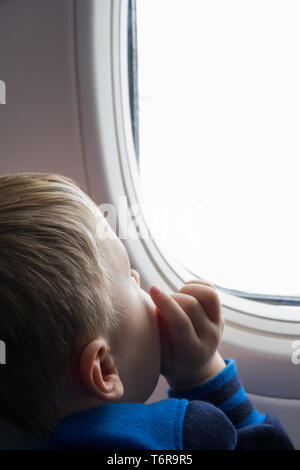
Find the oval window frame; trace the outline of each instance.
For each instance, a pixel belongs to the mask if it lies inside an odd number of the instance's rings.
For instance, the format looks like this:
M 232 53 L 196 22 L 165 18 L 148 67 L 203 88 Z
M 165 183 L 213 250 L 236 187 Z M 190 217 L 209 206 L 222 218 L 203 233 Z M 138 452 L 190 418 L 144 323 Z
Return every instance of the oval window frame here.
M 140 196 L 138 176 L 131 126 L 128 88 L 127 33 L 128 1 L 124 0 L 91 0 L 87 2 L 78 0 L 75 5 L 76 58 L 78 87 L 78 97 L 83 151 L 91 196 L 97 204 L 105 202 L 118 208 L 120 203 L 120 195 L 127 198 L 129 208 L 139 204 Z M 234 296 L 217 289 L 221 300 L 225 325 L 220 351 L 225 357 L 234 357 L 237 363 L 242 381 L 249 392 L 258 395 L 295 399 L 300 398 L 300 384 L 297 367 L 292 363 L 292 341 L 300 339 L 299 307 L 271 305 Z M 155 283 L 169 293 L 176 292 L 189 277 L 184 268 L 172 260 L 167 259 L 153 239 L 138 238 L 137 240 L 123 239 L 132 262 L 141 273 L 142 283 L 146 290 Z M 119 218 L 117 235 L 124 233 L 126 220 Z M 138 221 L 147 229 L 142 212 Z M 99 183 L 99 175 L 101 175 L 101 187 Z

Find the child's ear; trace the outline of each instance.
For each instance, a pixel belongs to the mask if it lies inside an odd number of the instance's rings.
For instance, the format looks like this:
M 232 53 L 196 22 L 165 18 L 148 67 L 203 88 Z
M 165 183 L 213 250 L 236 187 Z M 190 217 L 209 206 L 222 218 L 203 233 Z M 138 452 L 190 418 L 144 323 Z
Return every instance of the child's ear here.
M 110 350 L 104 338 L 99 338 L 92 341 L 85 346 L 81 354 L 80 361 L 80 372 L 82 380 L 89 392 L 101 400 L 107 402 L 115 401 L 122 397 L 124 392 L 124 388 L 118 372 L 114 365 Z

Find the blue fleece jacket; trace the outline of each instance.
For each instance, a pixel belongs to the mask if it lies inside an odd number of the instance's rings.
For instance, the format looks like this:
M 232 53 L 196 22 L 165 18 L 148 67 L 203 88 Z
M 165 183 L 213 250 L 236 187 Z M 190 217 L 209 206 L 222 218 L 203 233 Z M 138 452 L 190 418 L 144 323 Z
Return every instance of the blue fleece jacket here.
M 107 404 L 63 419 L 48 441 L 48 446 L 60 449 L 111 449 L 115 450 L 134 449 L 166 450 L 225 449 L 293 449 L 293 445 L 276 417 L 270 414 L 261 414 L 254 407 L 248 397 L 238 377 L 235 361 L 231 359 L 225 359 L 226 367 L 212 379 L 192 389 L 178 393 L 168 389 L 169 398 L 152 404 L 130 403 Z

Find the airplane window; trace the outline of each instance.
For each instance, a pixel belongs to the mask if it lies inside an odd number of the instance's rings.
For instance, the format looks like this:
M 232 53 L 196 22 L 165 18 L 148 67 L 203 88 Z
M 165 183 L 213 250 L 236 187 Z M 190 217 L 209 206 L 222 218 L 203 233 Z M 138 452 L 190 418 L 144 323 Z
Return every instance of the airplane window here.
M 129 79 L 132 125 L 136 153 L 138 158 L 140 185 L 149 216 L 149 226 L 160 247 L 188 270 L 190 274 L 207 280 L 234 294 L 266 302 L 300 305 L 300 222 L 298 205 L 300 200 L 299 170 L 300 146 L 300 58 L 299 54 L 300 34 L 299 24 L 300 4 L 297 0 L 226 0 L 129 0 Z

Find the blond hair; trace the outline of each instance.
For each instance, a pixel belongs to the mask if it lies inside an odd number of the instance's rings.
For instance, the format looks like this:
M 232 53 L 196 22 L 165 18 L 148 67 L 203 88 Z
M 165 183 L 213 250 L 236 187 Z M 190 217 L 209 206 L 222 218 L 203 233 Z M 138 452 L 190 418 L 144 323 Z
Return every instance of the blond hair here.
M 6 344 L 6 365 L 0 365 L 0 414 L 26 431 L 39 435 L 51 429 L 56 424 L 58 417 L 60 385 L 71 358 L 76 354 L 79 339 L 86 342 L 97 330 L 107 334 L 118 324 L 118 308 L 112 297 L 112 282 L 104 251 L 97 240 L 96 231 L 95 205 L 71 179 L 56 174 L 38 173 L 23 173 L 0 176 L 0 338 Z

